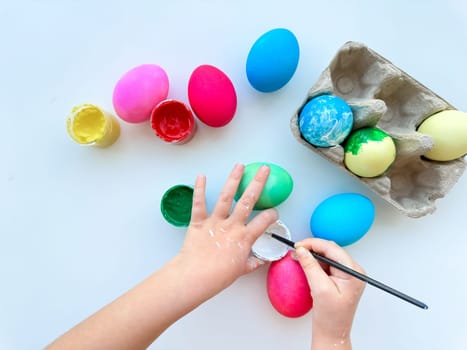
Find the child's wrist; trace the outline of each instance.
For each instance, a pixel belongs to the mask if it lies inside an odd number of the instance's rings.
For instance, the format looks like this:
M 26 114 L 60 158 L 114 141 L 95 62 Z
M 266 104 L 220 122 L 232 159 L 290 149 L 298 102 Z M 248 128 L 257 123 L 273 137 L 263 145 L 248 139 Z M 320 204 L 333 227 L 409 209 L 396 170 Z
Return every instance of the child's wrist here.
M 184 295 L 191 299 L 194 303 L 201 303 L 213 297 L 217 292 L 214 288 L 212 283 L 207 278 L 205 268 L 200 267 L 198 262 L 191 259 L 191 257 L 180 253 L 171 260 L 171 264 L 174 266 L 174 270 L 177 274 L 177 279 L 182 283 L 181 287 L 184 291 Z
M 313 333 L 312 338 L 312 345 L 311 350 L 326 350 L 330 349 L 343 350 L 351 350 L 352 348 L 351 341 L 349 336 L 343 337 L 330 337 L 322 335 L 317 335 Z
M 342 329 L 335 329 L 328 331 L 315 326 L 314 325 L 312 335 L 312 350 L 330 349 L 334 349 L 347 350 L 352 348 L 351 343 L 350 334 L 350 330 Z

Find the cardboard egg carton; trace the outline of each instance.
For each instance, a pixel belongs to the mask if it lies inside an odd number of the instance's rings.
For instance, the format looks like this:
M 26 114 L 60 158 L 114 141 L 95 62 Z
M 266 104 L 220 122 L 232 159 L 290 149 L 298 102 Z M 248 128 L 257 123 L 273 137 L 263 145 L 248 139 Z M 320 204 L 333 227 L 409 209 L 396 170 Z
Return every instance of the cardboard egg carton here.
M 364 45 L 356 42 L 347 42 L 337 53 L 329 65 L 323 72 L 291 119 L 290 124 L 292 132 L 299 142 L 316 152 L 365 184 L 373 191 L 406 215 L 415 218 L 424 216 L 435 211 L 435 200 L 444 197 L 461 176 L 466 168 L 466 162 L 463 157 L 449 162 L 437 162 L 420 157 L 434 146 L 433 139 L 429 136 L 418 133 L 416 129 L 423 120 L 437 112 L 448 109 L 455 109 L 452 105 L 405 73 L 386 59 Z M 394 139 L 396 146 L 396 158 L 393 164 L 384 175 L 373 178 L 362 178 L 351 173 L 344 165 L 344 150 L 341 145 L 325 148 L 315 147 L 302 138 L 298 123 L 299 114 L 305 104 L 311 99 L 322 94 L 332 94 L 343 98 L 351 107 L 354 117 L 353 130 L 365 127 L 375 126 L 385 131 Z

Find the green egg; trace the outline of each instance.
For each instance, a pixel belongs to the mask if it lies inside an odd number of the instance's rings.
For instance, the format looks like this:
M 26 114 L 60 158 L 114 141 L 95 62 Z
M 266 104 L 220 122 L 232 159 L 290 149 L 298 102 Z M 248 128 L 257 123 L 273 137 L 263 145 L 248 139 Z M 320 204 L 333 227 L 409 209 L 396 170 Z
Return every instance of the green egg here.
M 244 173 L 238 188 L 235 198 L 237 201 L 244 192 L 249 184 L 253 179 L 256 173 L 261 166 L 266 164 L 270 169 L 270 174 L 263 190 L 259 198 L 254 207 L 255 210 L 271 208 L 277 206 L 286 200 L 292 192 L 293 186 L 293 181 L 291 176 L 286 170 L 279 166 L 271 163 L 259 162 L 255 162 L 245 166 Z

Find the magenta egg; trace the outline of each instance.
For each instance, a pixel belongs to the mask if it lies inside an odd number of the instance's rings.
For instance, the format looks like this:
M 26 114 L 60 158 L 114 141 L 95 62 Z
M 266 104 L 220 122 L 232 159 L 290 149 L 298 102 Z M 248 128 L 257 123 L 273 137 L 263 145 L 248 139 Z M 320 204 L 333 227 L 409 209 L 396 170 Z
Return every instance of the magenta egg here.
M 219 69 L 211 65 L 201 65 L 194 70 L 190 77 L 188 85 L 188 96 L 190 105 L 193 111 L 200 120 L 207 125 L 213 127 L 220 127 L 224 126 L 230 122 L 234 116 L 237 104 L 237 98 L 235 89 L 233 84 L 227 75 Z
M 304 272 L 300 264 L 292 256 L 292 251 L 289 251 L 284 258 L 277 261 L 272 262 L 269 268 L 267 278 L 267 291 L 270 302 L 275 309 L 281 314 L 290 318 L 298 318 L 310 311 L 313 305 L 313 301 L 308 283 Z
M 169 82 L 167 74 L 160 66 L 153 64 L 144 64 L 133 68 L 124 74 L 119 80 L 114 88 L 113 97 L 113 104 L 116 114 L 123 120 L 130 123 L 141 123 L 150 119 L 151 113 L 156 105 L 167 98 L 169 87 Z

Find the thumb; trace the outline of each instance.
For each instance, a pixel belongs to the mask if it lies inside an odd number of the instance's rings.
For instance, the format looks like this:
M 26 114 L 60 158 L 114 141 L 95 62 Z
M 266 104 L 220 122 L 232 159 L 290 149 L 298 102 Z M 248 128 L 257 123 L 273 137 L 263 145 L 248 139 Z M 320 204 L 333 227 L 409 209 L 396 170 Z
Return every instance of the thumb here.
M 311 290 L 317 290 L 328 287 L 332 283 L 328 276 L 319 263 L 313 256 L 309 250 L 301 246 L 296 248 L 296 255 L 301 266 L 305 273 L 309 285 Z

